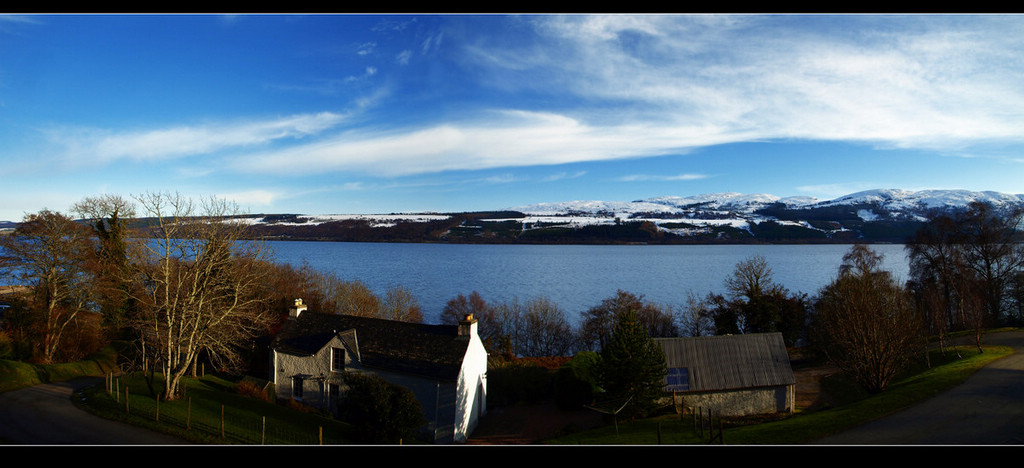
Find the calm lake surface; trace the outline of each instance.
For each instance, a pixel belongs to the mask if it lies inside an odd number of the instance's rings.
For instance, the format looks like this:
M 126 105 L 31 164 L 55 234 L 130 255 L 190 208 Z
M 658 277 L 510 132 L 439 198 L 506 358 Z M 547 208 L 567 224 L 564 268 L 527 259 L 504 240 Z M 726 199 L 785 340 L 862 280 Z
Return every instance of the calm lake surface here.
M 380 296 L 391 286 L 400 285 L 410 290 L 421 304 L 426 322 L 438 323 L 441 310 L 449 299 L 476 291 L 488 302 L 497 303 L 517 298 L 521 303 L 543 295 L 558 304 L 572 321 L 587 309 L 614 295 L 619 289 L 643 296 L 648 300 L 678 308 L 684 307 L 688 291 L 703 297 L 710 292 L 724 293 L 724 282 L 739 262 L 756 255 L 764 256 L 772 269 L 774 280 L 791 291 L 814 295 L 834 278 L 850 245 L 690 245 L 684 246 L 608 245 L 490 245 L 360 243 L 275 241 L 268 243 L 277 261 L 299 267 L 306 263 L 317 270 L 334 272 L 343 279 L 362 281 Z M 884 256 L 884 267 L 902 281 L 908 277 L 909 268 L 903 245 L 879 244 L 870 247 Z

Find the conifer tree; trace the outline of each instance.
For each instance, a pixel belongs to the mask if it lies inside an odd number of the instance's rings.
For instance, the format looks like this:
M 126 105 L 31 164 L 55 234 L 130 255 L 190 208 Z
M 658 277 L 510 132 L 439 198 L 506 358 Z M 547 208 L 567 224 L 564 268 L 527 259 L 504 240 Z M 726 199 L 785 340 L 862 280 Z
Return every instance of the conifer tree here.
M 616 322 L 611 335 L 601 352 L 601 384 L 615 406 L 629 402 L 624 411 L 628 417 L 642 417 L 655 407 L 656 401 L 664 391 L 666 368 L 663 352 L 658 344 L 650 337 L 638 318 L 636 310 L 630 309 L 616 315 Z

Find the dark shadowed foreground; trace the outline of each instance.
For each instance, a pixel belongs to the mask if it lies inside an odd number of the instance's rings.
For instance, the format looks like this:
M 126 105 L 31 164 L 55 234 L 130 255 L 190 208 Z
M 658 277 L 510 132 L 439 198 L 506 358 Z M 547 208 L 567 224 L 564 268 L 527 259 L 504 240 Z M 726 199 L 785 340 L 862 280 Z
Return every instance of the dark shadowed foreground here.
M 100 418 L 78 408 L 71 401 L 72 394 L 79 389 L 91 385 L 102 385 L 102 378 L 78 378 L 70 381 L 46 384 L 8 392 L 0 393 L 0 443 L 7 444 L 30 445 L 151 445 L 188 444 L 183 440 L 146 429 Z

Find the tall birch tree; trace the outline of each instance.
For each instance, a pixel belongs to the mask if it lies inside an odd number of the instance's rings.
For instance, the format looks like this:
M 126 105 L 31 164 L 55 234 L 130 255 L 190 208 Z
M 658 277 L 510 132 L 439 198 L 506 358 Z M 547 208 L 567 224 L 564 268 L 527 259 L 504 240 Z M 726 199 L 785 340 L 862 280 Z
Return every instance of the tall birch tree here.
M 149 369 L 157 368 L 164 375 L 164 398 L 173 399 L 179 397 L 181 380 L 203 356 L 219 369 L 232 370 L 243 364 L 244 353 L 251 341 L 269 326 L 273 315 L 263 302 L 269 300 L 259 293 L 269 271 L 265 266 L 267 253 L 262 244 L 246 239 L 247 225 L 232 219 L 239 212 L 233 204 L 212 198 L 198 203 L 178 194 L 150 193 L 135 197 L 143 218 L 151 221 L 129 246 L 130 270 L 137 287 L 132 290 L 143 310 L 131 323 Z

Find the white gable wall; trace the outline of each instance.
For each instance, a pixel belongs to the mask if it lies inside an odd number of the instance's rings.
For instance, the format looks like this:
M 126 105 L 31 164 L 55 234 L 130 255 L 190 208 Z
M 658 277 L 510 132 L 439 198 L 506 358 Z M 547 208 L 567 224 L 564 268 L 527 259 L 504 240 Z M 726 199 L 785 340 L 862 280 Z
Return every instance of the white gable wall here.
M 487 355 L 486 350 L 478 334 L 472 333 L 458 380 L 458 392 L 456 405 L 454 442 L 464 442 L 476 427 L 481 417 L 486 414 L 487 362 Z

